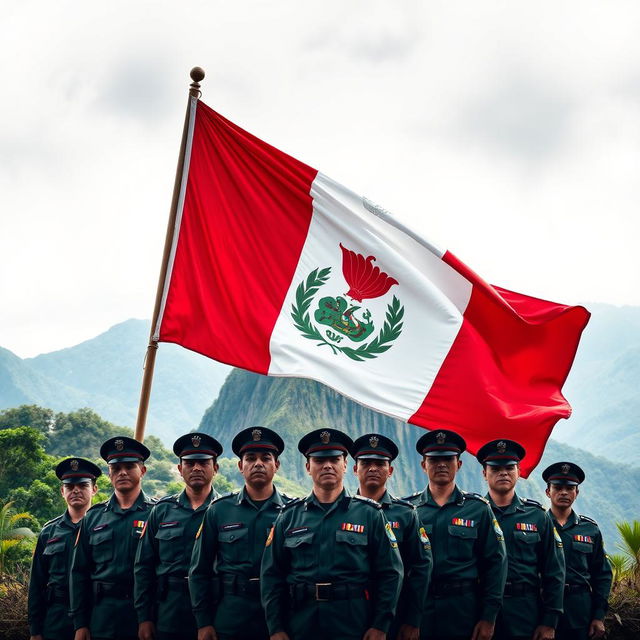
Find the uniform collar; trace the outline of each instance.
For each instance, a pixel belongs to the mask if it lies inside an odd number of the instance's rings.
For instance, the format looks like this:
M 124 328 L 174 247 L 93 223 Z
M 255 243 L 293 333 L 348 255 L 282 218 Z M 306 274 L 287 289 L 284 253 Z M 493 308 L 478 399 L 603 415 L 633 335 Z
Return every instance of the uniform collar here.
M 345 486 L 343 490 L 332 505 L 327 510 L 324 504 L 319 502 L 316 496 L 312 491 L 304 500 L 306 510 L 311 506 L 313 506 L 324 511 L 328 511 L 332 509 L 336 504 L 340 504 L 342 506 L 347 506 L 351 499 L 351 496 Z
M 392 500 L 391 496 L 386 488 L 384 493 L 378 501 L 383 507 L 387 507 L 391 505 L 393 503 Z M 357 495 L 361 495 L 361 493 L 358 488 L 357 492 Z
M 573 509 L 570 514 L 565 525 L 560 525 L 552 511 L 549 511 L 556 529 L 564 530 L 579 524 L 579 517 Z
M 77 523 L 73 523 L 73 522 L 69 513 L 68 508 L 64 513 L 61 522 L 64 525 L 71 528 L 75 528 L 80 524 L 81 520 Z
M 511 503 L 505 507 L 501 507 L 497 506 L 488 492 L 485 497 L 486 497 L 490 504 L 493 509 L 497 509 L 501 511 L 504 515 L 510 515 L 517 512 L 521 512 L 525 511 L 524 503 L 515 493 Z
M 107 503 L 105 510 L 109 510 L 115 513 L 119 513 L 121 514 L 137 510 L 142 510 L 145 502 L 149 500 L 147 498 L 142 489 L 136 500 L 131 507 L 125 510 L 120 505 L 116 496 L 115 491 L 111 496 Z
M 179 493 L 177 500 L 177 504 L 182 507 L 189 510 L 193 510 L 190 502 L 188 497 L 186 493 L 186 488 Z M 216 497 L 216 491 L 212 488 L 204 502 L 198 508 L 194 510 L 195 512 L 206 509 L 212 500 Z
M 246 490 L 246 486 L 243 486 L 237 497 L 236 503 L 240 505 L 244 502 L 249 505 L 255 508 L 256 506 L 248 494 Z M 283 504 L 282 498 L 274 484 L 274 489 L 272 494 L 266 501 L 274 504 L 281 507 Z
M 459 505 L 462 505 L 465 499 L 463 494 L 456 484 L 453 491 L 445 504 L 455 503 Z M 428 504 L 440 508 L 440 506 L 434 499 L 429 489 L 429 486 L 427 485 L 420 498 L 420 504 Z

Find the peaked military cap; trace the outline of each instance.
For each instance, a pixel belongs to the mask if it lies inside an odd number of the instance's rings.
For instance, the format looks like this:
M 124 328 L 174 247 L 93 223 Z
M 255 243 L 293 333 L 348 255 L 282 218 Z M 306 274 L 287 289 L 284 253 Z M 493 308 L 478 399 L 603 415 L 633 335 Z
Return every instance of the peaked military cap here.
M 398 454 L 398 448 L 394 442 L 389 438 L 385 436 L 377 434 L 366 434 L 356 439 L 353 444 L 351 454 L 354 459 L 369 459 L 394 460 Z
M 504 439 L 498 439 L 489 442 L 482 446 L 478 451 L 476 457 L 479 462 L 484 465 L 495 466 L 501 466 L 515 464 L 521 461 L 526 455 L 525 449 L 518 443 L 512 440 Z
M 124 462 L 143 462 L 149 457 L 150 453 L 149 449 L 142 443 L 132 438 L 124 436 L 116 436 L 104 442 L 100 449 L 100 456 L 109 464 Z
M 173 444 L 173 451 L 176 456 L 181 459 L 211 459 L 222 454 L 223 448 L 221 444 L 213 437 L 205 433 L 193 432 L 179 437 Z
M 311 432 L 302 437 L 298 444 L 298 450 L 307 457 L 328 457 L 345 455 L 351 452 L 353 445 L 352 439 L 344 433 L 335 429 L 319 429 Z
M 557 462 L 547 467 L 542 473 L 543 480 L 548 483 L 561 485 L 564 484 L 574 486 L 581 484 L 585 478 L 584 472 L 577 464 L 569 462 Z
M 260 452 L 267 451 L 274 453 L 278 456 L 283 452 L 285 445 L 281 437 L 273 430 L 260 426 L 253 426 L 240 431 L 234 438 L 232 442 L 232 450 L 240 459 L 244 453 L 250 451 Z
M 55 468 L 56 476 L 65 484 L 79 483 L 89 481 L 93 481 L 102 474 L 100 468 L 91 461 L 81 458 L 68 458 L 60 462 Z
M 456 433 L 452 431 L 443 429 L 439 429 L 428 432 L 419 439 L 416 444 L 416 449 L 421 455 L 430 457 L 439 456 L 450 456 L 459 455 L 466 450 L 466 443 L 464 439 Z

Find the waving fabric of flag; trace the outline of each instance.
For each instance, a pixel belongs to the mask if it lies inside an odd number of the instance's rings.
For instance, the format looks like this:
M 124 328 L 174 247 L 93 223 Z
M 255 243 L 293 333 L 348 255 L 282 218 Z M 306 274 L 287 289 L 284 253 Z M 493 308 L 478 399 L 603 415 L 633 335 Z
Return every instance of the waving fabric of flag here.
M 200 101 L 193 98 L 181 194 L 170 261 L 154 339 L 178 344 L 219 361 L 266 375 L 302 377 L 317 380 L 365 406 L 424 428 L 452 428 L 465 438 L 472 453 L 492 438 L 517 439 L 528 451 L 521 467 L 525 477 L 539 460 L 556 420 L 570 416 L 570 406 L 561 393 L 589 314 L 584 308 L 560 305 L 491 286 L 448 251 L 441 250 L 395 220 L 387 211 L 236 126 Z

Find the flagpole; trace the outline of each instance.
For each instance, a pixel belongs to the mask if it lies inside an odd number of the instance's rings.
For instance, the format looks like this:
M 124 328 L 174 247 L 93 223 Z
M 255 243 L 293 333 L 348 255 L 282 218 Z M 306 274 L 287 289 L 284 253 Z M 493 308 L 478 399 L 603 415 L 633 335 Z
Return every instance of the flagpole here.
M 200 82 L 206 77 L 203 69 L 195 66 L 190 72 L 191 82 L 189 92 L 189 98 L 185 118 L 172 199 L 159 278 L 158 283 L 148 345 L 143 366 L 143 376 L 135 430 L 135 439 L 143 443 L 150 395 L 158 345 L 158 341 L 153 338 L 160 310 L 168 267 L 170 253 L 173 242 L 174 230 L 182 181 L 190 113 L 191 97 L 199 98 L 201 94 L 200 89 Z

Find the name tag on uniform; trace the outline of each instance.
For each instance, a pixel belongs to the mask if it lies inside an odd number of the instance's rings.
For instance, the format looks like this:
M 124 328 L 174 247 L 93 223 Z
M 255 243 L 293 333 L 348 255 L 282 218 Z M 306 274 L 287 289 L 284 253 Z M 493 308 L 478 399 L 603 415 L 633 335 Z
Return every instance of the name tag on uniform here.
M 172 521 L 170 522 L 163 522 L 159 523 L 159 528 L 170 528 L 179 525 L 179 521 Z
M 573 538 L 575 541 L 593 544 L 593 538 L 590 536 L 576 534 Z
M 360 524 L 344 523 L 342 523 L 340 528 L 345 531 L 349 531 L 359 533 L 364 533 L 365 529 L 364 525 Z
M 515 529 L 521 531 L 536 532 L 538 531 L 537 524 L 533 523 L 521 523 L 517 522 L 516 524 L 515 522 Z
M 95 526 L 92 530 L 93 532 L 97 532 L 102 530 L 106 528 L 110 525 L 106 524 L 100 524 L 102 525 Z
M 310 531 L 310 527 L 296 527 L 298 528 L 293 528 L 288 530 L 285 532 L 285 536 L 289 537 L 299 535 L 301 535 Z
M 235 530 L 245 527 L 244 523 L 227 523 L 229 524 L 224 524 L 219 527 L 220 531 L 224 531 L 223 532 Z
M 452 520 L 452 524 L 454 525 L 471 528 L 475 526 L 475 521 L 473 520 L 458 518 L 453 518 Z

